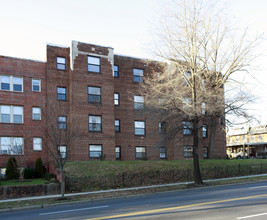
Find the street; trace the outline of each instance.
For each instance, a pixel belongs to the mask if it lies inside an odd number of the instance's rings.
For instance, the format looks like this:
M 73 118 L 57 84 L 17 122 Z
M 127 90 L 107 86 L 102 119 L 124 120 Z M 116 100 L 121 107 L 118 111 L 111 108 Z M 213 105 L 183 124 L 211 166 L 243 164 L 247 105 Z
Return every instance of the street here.
M 14 219 L 21 220 L 38 219 L 42 220 L 57 219 L 141 219 L 194 219 L 250 219 L 252 220 L 267 219 L 267 181 L 262 182 L 215 187 L 210 187 L 159 193 L 122 198 L 103 201 L 90 202 L 86 202 L 69 205 L 13 212 L 1 213 L 0 218 L 9 220 Z

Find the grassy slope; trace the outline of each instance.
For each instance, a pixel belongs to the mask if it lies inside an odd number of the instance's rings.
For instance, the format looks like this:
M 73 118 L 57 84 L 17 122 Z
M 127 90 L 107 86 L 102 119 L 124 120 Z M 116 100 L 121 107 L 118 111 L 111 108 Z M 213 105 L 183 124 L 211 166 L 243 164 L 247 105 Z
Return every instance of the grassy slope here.
M 65 174 L 68 176 L 74 176 L 78 177 L 83 176 L 106 175 L 115 174 L 119 174 L 125 172 L 136 172 L 152 170 L 182 169 L 191 168 L 193 165 L 192 160 L 185 160 L 169 161 L 165 160 L 151 161 L 152 160 L 144 161 L 100 161 L 96 160 L 94 161 L 88 161 L 70 162 L 66 164 L 65 169 Z M 260 160 L 254 159 L 252 160 L 200 160 L 200 166 L 203 168 L 213 167 L 215 166 L 219 167 L 224 166 L 235 166 L 239 164 L 244 165 L 254 164 L 258 164 L 262 163 L 267 164 L 267 160 Z

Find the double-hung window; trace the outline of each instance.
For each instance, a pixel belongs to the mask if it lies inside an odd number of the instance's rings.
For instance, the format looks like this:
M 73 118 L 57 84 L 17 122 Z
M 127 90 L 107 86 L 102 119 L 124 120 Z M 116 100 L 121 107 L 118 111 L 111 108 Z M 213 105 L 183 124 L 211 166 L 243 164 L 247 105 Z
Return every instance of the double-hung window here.
M 183 135 L 191 135 L 192 133 L 192 123 L 187 121 L 184 121 L 183 124 Z
M 120 132 L 120 120 L 115 120 L 115 130 L 116 132 Z
M 39 92 L 41 91 L 41 80 L 37 79 L 32 79 L 32 91 Z
M 135 135 L 139 135 L 144 136 L 145 134 L 145 121 L 135 121 Z
M 89 145 L 89 157 L 92 158 L 101 158 L 102 156 L 102 145 Z
M 116 146 L 115 149 L 116 156 L 116 160 L 122 159 L 121 158 L 121 147 L 120 146 Z
M 99 57 L 89 56 L 87 57 L 88 71 L 89 72 L 100 73 L 100 59 Z
M 119 77 L 119 67 L 116 65 L 114 65 L 114 67 L 113 76 L 117 78 Z
M 202 127 L 202 136 L 203 138 L 207 138 L 208 134 L 207 133 L 207 125 L 204 124 Z
M 23 123 L 23 107 L 19 106 L 13 106 L 13 123 Z
M 146 159 L 146 147 L 136 147 L 136 159 Z
M 114 93 L 114 105 L 118 106 L 120 103 L 120 98 L 119 93 Z
M 41 120 L 41 108 L 39 107 L 33 107 L 32 110 L 32 119 L 35 120 Z
M 145 70 L 141 69 L 134 68 L 133 71 L 133 81 L 139 83 L 139 82 L 143 82 L 144 71 Z
M 58 129 L 67 129 L 67 117 L 65 116 L 59 116 L 57 120 Z
M 33 138 L 33 150 L 36 151 L 41 151 L 42 149 L 42 138 Z
M 134 96 L 134 109 L 144 109 L 144 97 L 142 96 Z
M 0 112 L 1 116 L 0 118 L 0 122 L 5 123 L 17 123 L 22 124 L 23 122 L 23 107 L 21 106 L 14 106 L 4 105 L 0 105 Z
M 11 91 L 22 92 L 23 90 L 23 78 L 21 77 L 5 76 L 0 76 L 0 84 L 1 82 L 0 90 Z
M 166 159 L 166 148 L 164 147 L 160 147 L 160 159 Z
M 19 77 L 13 77 L 12 80 L 13 87 L 13 91 L 22 92 L 23 90 L 22 86 L 23 88 L 23 78 Z
M 100 87 L 96 87 L 88 86 L 88 102 L 91 103 L 101 103 L 101 89 Z
M 10 86 L 11 82 L 10 76 L 1 76 L 1 90 L 5 90 L 10 91 L 11 90 Z
M 57 87 L 57 100 L 67 101 L 66 100 L 66 88 L 64 87 Z
M 62 57 L 57 57 L 57 69 L 60 70 L 66 70 L 66 58 Z
M 184 156 L 185 158 L 190 157 L 194 156 L 193 155 L 193 147 L 191 146 L 184 146 Z
M 0 154 L 18 155 L 23 155 L 24 153 L 24 141 L 22 137 L 0 137 Z
M 161 134 L 165 134 L 166 132 L 166 122 L 159 122 L 159 133 Z
M 99 116 L 89 115 L 89 131 L 94 132 L 101 132 L 102 130 L 102 116 Z

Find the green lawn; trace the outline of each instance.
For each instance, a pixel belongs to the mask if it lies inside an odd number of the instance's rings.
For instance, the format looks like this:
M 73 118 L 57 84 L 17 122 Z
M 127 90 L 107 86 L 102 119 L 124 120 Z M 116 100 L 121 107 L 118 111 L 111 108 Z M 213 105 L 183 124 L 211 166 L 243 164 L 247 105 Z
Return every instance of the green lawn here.
M 25 180 L 21 182 L 18 180 L 10 180 L 0 181 L 0 186 L 11 186 L 24 185 L 28 185 L 43 184 L 47 184 L 48 182 L 49 181 L 39 178 L 41 179 L 25 179 Z
M 124 172 L 135 172 L 137 173 L 141 171 L 157 171 L 173 169 L 183 169 L 192 168 L 193 164 L 192 160 L 178 160 L 174 161 L 160 160 L 154 161 L 150 160 L 144 161 L 104 161 L 96 160 L 94 161 L 88 161 L 70 162 L 66 163 L 65 168 L 65 172 L 66 176 L 73 176 L 77 177 L 101 175 L 109 175 L 113 174 L 115 175 L 120 174 Z M 239 164 L 242 165 L 250 165 L 263 163 L 267 166 L 267 160 L 261 159 L 246 159 L 242 160 L 200 160 L 200 164 L 201 168 L 211 168 L 216 167 L 235 166 Z

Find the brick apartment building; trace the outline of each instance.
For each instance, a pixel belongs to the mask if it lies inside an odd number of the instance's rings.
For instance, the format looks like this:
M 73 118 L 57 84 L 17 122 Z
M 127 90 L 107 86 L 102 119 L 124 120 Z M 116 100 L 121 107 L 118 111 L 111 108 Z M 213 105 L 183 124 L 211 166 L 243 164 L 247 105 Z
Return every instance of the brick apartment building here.
M 170 146 L 158 146 L 158 141 L 162 134 L 163 125 L 158 116 L 146 113 L 144 100 L 140 94 L 140 82 L 145 75 L 151 73 L 153 67 L 157 66 L 157 61 L 149 61 L 155 65 L 147 65 L 148 60 L 118 55 L 114 55 L 113 48 L 72 41 L 72 48 L 52 45 L 47 45 L 47 62 L 29 60 L 0 56 L 0 115 L 0 168 L 4 168 L 10 155 L 23 155 L 28 166 L 32 166 L 38 157 L 42 158 L 46 165 L 49 158 L 46 146 L 45 119 L 44 115 L 48 115 L 59 129 L 68 129 L 72 122 L 78 122 L 80 134 L 71 154 L 71 160 L 84 160 L 95 159 L 100 157 L 109 160 L 119 159 L 124 160 L 147 159 L 175 159 L 190 158 L 192 154 L 192 147 L 184 142 L 183 138 L 176 138 Z M 225 157 L 225 132 L 217 132 L 215 140 L 214 157 Z M 200 158 L 208 158 L 209 130 L 206 126 L 205 132 L 200 134 Z M 61 146 L 63 151 L 68 148 Z

